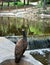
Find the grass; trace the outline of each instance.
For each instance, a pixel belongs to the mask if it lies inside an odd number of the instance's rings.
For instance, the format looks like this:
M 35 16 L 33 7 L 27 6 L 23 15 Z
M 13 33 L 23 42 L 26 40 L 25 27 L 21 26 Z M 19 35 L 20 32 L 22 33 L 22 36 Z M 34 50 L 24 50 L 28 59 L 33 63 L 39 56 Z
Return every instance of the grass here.
M 30 32 L 34 32 L 33 33 L 38 35 L 43 33 L 41 32 L 43 31 L 38 30 L 40 29 L 32 26 L 30 26 Z
M 23 5 L 23 3 L 22 2 L 18 2 L 17 5 Z

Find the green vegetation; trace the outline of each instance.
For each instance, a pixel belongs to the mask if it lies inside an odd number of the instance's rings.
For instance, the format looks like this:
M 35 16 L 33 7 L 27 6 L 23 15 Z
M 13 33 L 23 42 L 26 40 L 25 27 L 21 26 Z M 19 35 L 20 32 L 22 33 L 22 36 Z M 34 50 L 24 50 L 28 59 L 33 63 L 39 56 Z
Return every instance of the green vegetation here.
M 24 28 L 26 29 L 28 35 L 30 34 L 33 35 L 33 34 L 37 34 L 38 36 L 39 34 L 45 34 L 46 33 L 47 34 L 47 33 L 50 33 L 50 27 L 49 27 L 50 25 L 48 23 L 44 23 L 43 20 L 40 19 L 40 18 L 37 21 L 33 21 L 33 23 L 31 24 L 32 21 L 28 21 L 26 20 L 26 23 L 25 23 L 25 19 L 23 23 L 23 19 L 20 19 L 21 18 L 17 19 L 17 18 L 11 18 L 11 17 L 10 18 L 9 17 L 6 18 L 6 17 L 4 18 L 4 17 L 0 17 L 0 23 L 2 21 L 2 23 L 0 24 L 0 36 L 3 36 L 3 35 L 21 35 L 22 34 L 21 31 L 24 24 Z M 12 8 L 11 6 L 14 6 L 15 7 L 15 6 L 19 6 L 19 7 L 23 6 L 24 4 L 27 4 L 28 5 L 29 4 L 29 0 L 27 1 L 27 3 L 25 3 L 25 0 L 24 1 L 23 3 L 21 1 L 18 1 L 18 2 L 3 2 L 3 8 L 6 8 L 6 5 L 7 7 L 11 7 L 10 9 Z M 38 7 L 40 7 L 40 8 L 43 7 L 44 4 L 44 0 L 41 0 L 40 3 L 38 4 Z M 45 4 L 50 3 L 50 0 L 46 0 L 47 3 Z M 50 13 L 50 10 L 49 11 L 48 10 L 43 13 L 46 13 L 49 12 Z M 35 1 L 39 1 L 39 0 L 31 0 L 35 2 Z M 44 22 L 48 22 L 48 20 Z M 41 13 L 41 11 L 38 12 Z M 36 25 L 34 24 L 36 22 Z M 0 5 L 2 4 L 1 2 Z M 14 21 L 15 21 L 15 24 Z M 1 6 L 0 7 L 1 7 Z M 44 19 L 45 20 L 45 19 Z M 41 22 L 42 21 L 42 22 Z M 38 23 L 37 23 L 38 22 Z M 46 25 L 46 26 L 45 26 Z
M 22 6 L 24 4 L 21 2 L 17 2 L 17 6 Z
M 36 2 L 40 0 L 38 0 L 29 0 L 32 2 Z
M 49 20 L 47 19 L 46 18 L 47 23 L 43 22 L 44 21 L 40 19 L 36 21 L 35 20 L 36 24 L 34 24 L 34 22 L 26 20 L 27 19 L 19 18 L 15 18 L 9 17 L 11 18 L 7 17 L 0 17 L 0 36 L 4 36 L 9 35 L 7 36 L 12 35 L 21 35 L 22 33 L 22 28 L 26 28 L 24 29 L 26 30 L 28 35 L 35 35 L 33 34 L 37 35 L 44 34 L 49 34 L 50 32 L 50 26 L 49 28 L 50 24 L 49 26 L 50 22 L 50 18 Z M 1 21 L 2 21 L 2 22 L 1 23 Z M 26 22 L 26 23 L 25 24 L 25 22 Z M 45 25 L 44 26 L 44 24 L 45 24 Z
M 0 2 L 0 7 L 1 9 L 6 7 L 17 6 L 27 5 L 25 4 L 29 5 L 29 0 L 27 0 L 27 4 L 25 1 L 26 0 L 24 0 L 23 4 L 20 0 L 15 1 L 11 1 L 7 0 L 9 1 L 4 1 Z
M 19 6 L 24 4 L 21 2 L 16 2 L 15 5 L 18 5 Z M 14 6 L 14 3 L 15 2 L 9 2 L 10 6 Z M 3 5 L 8 5 L 8 2 L 3 2 Z M 2 3 L 1 2 L 1 4 L 2 4 Z
M 30 28 L 30 32 L 32 32 L 34 34 L 39 34 L 37 35 L 42 34 L 42 32 L 42 30 L 41 32 L 38 26 L 38 28 L 31 26 Z
M 40 3 L 38 3 L 38 7 L 40 7 L 40 8 L 44 6 L 44 0 L 40 0 Z M 50 0 L 45 0 L 47 6 L 48 4 L 50 7 Z
M 46 2 L 46 4 L 50 4 L 50 0 L 45 0 Z M 41 2 L 44 2 L 44 0 L 41 0 Z

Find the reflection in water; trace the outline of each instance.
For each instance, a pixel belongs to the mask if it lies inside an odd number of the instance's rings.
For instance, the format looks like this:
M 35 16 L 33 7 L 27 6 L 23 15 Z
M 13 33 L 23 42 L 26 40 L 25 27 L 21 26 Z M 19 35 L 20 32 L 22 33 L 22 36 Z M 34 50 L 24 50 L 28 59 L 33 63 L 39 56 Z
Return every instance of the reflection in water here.
M 47 33 L 45 34 L 50 34 L 50 19 L 42 19 L 38 18 L 37 20 L 31 21 L 23 18 L 9 17 L 0 17 L 0 36 L 11 35 L 21 35 L 22 33 L 21 34 L 21 29 L 24 27 L 26 30 L 28 35 L 33 34 L 42 34 Z

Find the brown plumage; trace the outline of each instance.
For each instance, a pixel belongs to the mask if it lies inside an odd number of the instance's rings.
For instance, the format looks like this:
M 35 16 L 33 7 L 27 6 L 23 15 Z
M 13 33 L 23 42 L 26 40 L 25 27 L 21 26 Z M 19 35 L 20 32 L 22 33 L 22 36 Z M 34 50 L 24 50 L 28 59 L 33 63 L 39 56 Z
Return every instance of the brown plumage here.
M 23 38 L 18 40 L 17 44 L 16 42 L 15 51 L 15 62 L 18 63 L 23 55 L 23 54 L 25 51 L 27 47 L 27 40 L 26 35 L 24 30 L 22 31 L 23 35 Z

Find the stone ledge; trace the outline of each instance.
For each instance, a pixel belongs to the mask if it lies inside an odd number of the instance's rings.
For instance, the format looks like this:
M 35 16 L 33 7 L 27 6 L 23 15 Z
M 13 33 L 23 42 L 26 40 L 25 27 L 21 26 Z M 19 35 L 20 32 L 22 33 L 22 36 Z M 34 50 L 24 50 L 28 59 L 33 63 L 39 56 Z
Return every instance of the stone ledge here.
M 3 61 L 0 65 L 34 65 L 32 63 L 22 60 L 18 63 L 15 63 L 14 59 L 11 59 Z
M 16 64 L 14 60 L 14 52 L 15 44 L 12 44 L 14 43 L 9 40 L 3 37 L 0 37 L 0 65 L 44 65 L 42 64 L 38 61 L 34 59 L 36 58 L 33 58 L 30 54 L 31 51 L 27 51 L 24 53 L 25 57 L 22 57 L 20 63 Z M 2 50 L 2 51 L 1 52 L 1 50 Z

